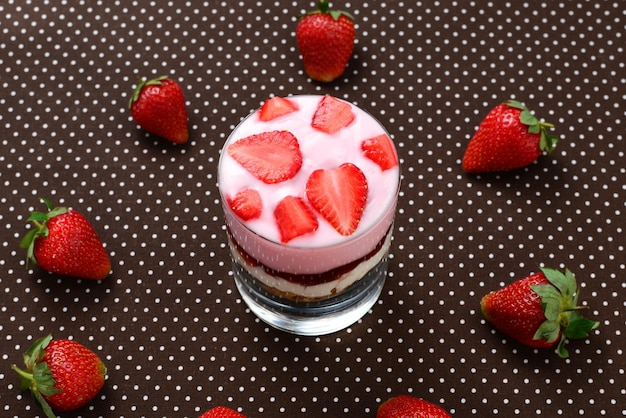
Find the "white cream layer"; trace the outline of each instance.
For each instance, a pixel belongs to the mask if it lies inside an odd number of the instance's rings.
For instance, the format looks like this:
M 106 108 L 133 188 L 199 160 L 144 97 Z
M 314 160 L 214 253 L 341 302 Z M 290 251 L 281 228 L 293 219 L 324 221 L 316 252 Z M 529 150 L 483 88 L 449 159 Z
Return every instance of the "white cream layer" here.
M 390 229 L 381 248 L 373 256 L 359 264 L 352 270 L 343 274 L 336 280 L 314 285 L 305 285 L 290 281 L 271 275 L 261 266 L 254 266 L 247 264 L 245 260 L 240 254 L 236 247 L 229 237 L 229 242 L 230 250 L 235 262 L 244 268 L 248 274 L 257 279 L 267 287 L 275 290 L 282 294 L 286 293 L 296 295 L 299 297 L 309 299 L 323 299 L 332 296 L 341 292 L 361 279 L 383 259 L 388 254 L 391 243 L 392 235 L 392 230 Z

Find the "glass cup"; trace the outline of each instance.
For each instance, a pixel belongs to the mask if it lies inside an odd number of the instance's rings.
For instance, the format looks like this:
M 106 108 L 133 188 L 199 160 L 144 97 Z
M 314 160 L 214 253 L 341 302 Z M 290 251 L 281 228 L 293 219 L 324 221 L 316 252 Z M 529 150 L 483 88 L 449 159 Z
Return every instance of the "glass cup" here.
M 246 117 L 231 133 L 222 150 L 218 167 L 218 185 L 223 208 L 235 283 L 242 298 L 251 311 L 266 323 L 278 329 L 295 334 L 314 336 L 332 333 L 352 325 L 366 314 L 379 298 L 387 276 L 389 250 L 391 245 L 394 220 L 400 184 L 400 169 L 395 148 L 385 128 L 368 113 L 348 102 L 355 117 L 353 121 L 337 133 L 328 134 L 311 127 L 311 121 L 321 100 L 331 96 L 299 95 L 287 98 L 298 106 L 297 110 L 267 122 L 259 120 L 259 110 Z M 319 224 L 317 230 L 287 242 L 282 242 L 272 214 L 278 200 L 286 195 L 296 195 L 306 201 L 305 182 L 313 170 L 330 169 L 347 162 L 357 165 L 367 180 L 367 198 L 361 219 L 355 232 L 347 236 L 338 233 L 321 214 L 315 211 Z M 293 178 L 274 184 L 267 184 L 257 179 L 229 155 L 228 146 L 241 139 L 260 132 L 290 131 L 298 140 L 302 157 L 302 167 Z M 263 201 L 263 214 L 251 221 L 242 219 L 231 207 L 232 198 L 239 190 L 252 188 L 259 191 Z M 361 147 L 362 140 L 386 135 L 396 165 L 383 169 L 373 160 L 366 156 Z

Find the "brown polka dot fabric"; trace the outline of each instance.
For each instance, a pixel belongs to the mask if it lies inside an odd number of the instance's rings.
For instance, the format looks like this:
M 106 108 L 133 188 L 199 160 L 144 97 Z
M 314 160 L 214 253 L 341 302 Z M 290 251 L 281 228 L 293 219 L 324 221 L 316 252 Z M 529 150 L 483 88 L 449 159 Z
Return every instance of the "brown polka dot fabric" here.
M 0 328 L 2 417 L 43 417 L 10 368 L 34 340 L 46 334 L 76 340 L 93 349 L 109 367 L 105 388 L 88 406 L 66 417 L 196 417 L 212 406 L 225 405 L 252 417 L 374 417 L 379 403 L 396 394 L 410 394 L 440 404 L 456 417 L 568 416 L 613 417 L 626 416 L 624 381 L 626 258 L 624 243 L 626 201 L 624 7 L 621 1 L 490 2 L 466 1 L 333 2 L 355 16 L 358 40 L 345 75 L 331 84 L 315 83 L 304 74 L 295 39 L 297 16 L 315 6 L 315 2 L 110 0 L 85 1 L 5 0 L 0 6 Z M 328 93 L 349 101 L 374 114 L 392 134 L 401 159 L 403 178 L 388 278 L 380 300 L 364 318 L 346 330 L 318 338 L 293 336 L 268 327 L 249 312 L 234 287 L 216 181 L 216 167 L 223 142 L 237 123 L 272 95 Z M 570 359 L 560 359 L 553 350 L 529 349 L 495 331 L 480 315 L 480 297 L 544 266 L 570 269 L 577 275 L 586 317 L 601 322 L 588 339 L 569 342 Z M 25 262 L 25 251 L 18 248 L 32 210 L 45 210 L 41 196 L 84 213 L 98 232 L 112 259 L 113 275 L 98 283 L 51 275 Z M 560 140 L 555 151 L 522 170 L 469 176 L 461 168 L 462 153 L 479 123 L 491 108 L 511 97 L 523 102 L 540 118 L 553 123 Z M 190 142 L 182 147 L 173 145 L 138 128 L 127 109 L 131 93 L 141 77 L 167 75 L 182 85 L 189 113 Z

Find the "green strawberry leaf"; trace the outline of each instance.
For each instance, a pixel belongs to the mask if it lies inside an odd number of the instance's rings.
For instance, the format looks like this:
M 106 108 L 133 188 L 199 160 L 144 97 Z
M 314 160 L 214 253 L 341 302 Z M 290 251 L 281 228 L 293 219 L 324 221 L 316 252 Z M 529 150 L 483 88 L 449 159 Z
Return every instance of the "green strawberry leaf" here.
M 535 334 L 534 339 L 543 338 L 550 342 L 556 340 L 561 331 L 561 339 L 557 348 L 558 355 L 563 358 L 567 358 L 569 353 L 565 346 L 567 339 L 579 339 L 588 337 L 590 331 L 599 327 L 599 323 L 582 317 L 577 312 L 587 307 L 577 305 L 580 291 L 573 273 L 567 268 L 562 272 L 549 268 L 542 268 L 541 270 L 550 284 L 536 285 L 530 287 L 541 297 L 542 306 L 547 319 L 539 326 Z
M 128 107 L 131 109 L 134 102 L 138 100 L 144 87 L 149 86 L 156 86 L 161 85 L 163 80 L 167 79 L 168 77 L 167 75 L 163 75 L 153 79 L 149 80 L 141 79 L 139 83 L 133 92 L 129 101 Z
M 32 393 L 35 400 L 37 404 L 42 410 L 45 414 L 47 418 L 57 418 L 57 416 L 52 409 L 48 403 L 44 398 L 41 393 L 37 391 L 33 391 Z
M 19 245 L 20 249 L 29 249 L 29 248 L 31 244 L 39 233 L 39 229 L 33 228 L 24 236 Z M 29 257 L 30 259 L 30 255 L 29 253 Z
M 559 140 L 559 137 L 551 134 L 543 125 L 541 128 L 540 144 L 539 145 L 541 150 L 549 153 L 552 152 L 556 145 Z
M 559 338 L 560 332 L 560 325 L 558 321 L 550 320 L 548 319 L 541 324 L 538 328 L 533 337 L 533 339 L 537 340 L 542 338 L 549 342 L 555 341 Z
M 561 307 L 558 301 L 549 301 L 551 302 L 542 305 L 544 309 L 544 314 L 547 319 L 554 321 L 558 323 L 561 313 Z
M 564 359 L 569 357 L 569 353 L 565 346 L 566 340 L 566 339 L 563 335 L 557 347 L 557 353 L 560 357 Z
M 570 316 L 570 320 L 568 324 L 563 331 L 565 336 L 570 339 L 581 339 L 589 337 L 589 332 L 599 327 L 600 323 L 595 321 L 590 320 L 581 316 L 574 312 L 572 312 Z
M 55 387 L 55 381 L 52 375 L 52 372 L 49 367 L 47 363 L 43 362 L 41 363 L 37 363 L 34 369 L 33 373 L 33 377 L 37 390 L 45 396 L 51 396 L 61 391 L 61 390 Z
M 578 285 L 577 285 L 575 276 L 569 269 L 565 268 L 564 273 L 564 275 L 568 290 L 573 293 L 576 293 L 578 289 Z
M 338 20 L 341 16 L 344 16 L 350 19 L 350 20 L 354 20 L 354 18 L 349 12 L 345 11 L 332 10 L 328 12 L 334 20 Z
M 538 123 L 533 125 L 529 125 L 527 131 L 528 133 L 533 134 L 538 134 L 541 132 L 541 128 Z
M 570 305 L 571 295 L 569 296 L 564 295 L 560 289 L 556 285 L 552 283 L 546 284 L 532 285 L 531 288 L 537 295 L 541 297 L 541 303 L 545 316 L 548 321 L 554 321 L 555 324 L 559 325 L 563 320 L 564 309 L 566 309 Z M 555 282 L 559 285 L 563 286 L 565 281 L 561 280 L 563 275 L 557 271 L 553 270 L 548 272 L 548 274 L 552 275 L 556 272 L 557 273 Z
M 539 284 L 530 286 L 533 291 L 542 298 L 542 301 L 548 299 L 553 300 L 559 302 L 561 298 L 561 293 L 558 288 L 551 284 Z
M 45 349 L 52 339 L 50 335 L 37 339 L 29 348 L 23 356 L 27 371 L 19 369 L 16 365 L 12 365 L 12 369 L 18 373 L 20 380 L 20 390 L 30 390 L 36 402 L 48 418 L 56 418 L 56 414 L 52 410 L 44 396 L 51 396 L 61 391 L 61 390 L 55 387 L 55 382 L 48 364 L 42 361 L 45 354 Z
M 32 212 L 27 221 L 40 222 L 46 222 L 49 218 L 49 217 L 48 213 L 38 212 L 34 211 L 36 212 Z
M 528 109 L 524 109 L 520 114 L 520 121 L 524 124 L 529 126 L 528 132 L 535 133 L 539 133 L 540 127 L 539 128 L 539 123 L 535 116 L 531 114 L 531 113 Z M 531 128 L 536 131 L 532 132 L 531 132 Z
M 518 101 L 514 100 L 508 100 L 503 103 L 510 107 L 521 110 L 520 116 L 519 118 L 521 123 L 528 126 L 528 133 L 533 134 L 540 134 L 540 142 L 539 144 L 540 150 L 550 153 L 554 148 L 559 140 L 558 136 L 553 135 L 548 131 L 555 126 L 547 122 L 541 122 L 533 115 L 525 105 Z
M 54 205 L 49 199 L 42 197 L 38 198 L 47 205 L 48 211 L 47 213 L 35 212 L 31 213 L 31 218 L 36 217 L 31 220 L 46 221 L 64 213 L 68 212 L 68 208 L 64 207 L 54 207 Z
M 307 16 L 319 14 L 327 14 L 331 16 L 334 20 L 338 20 L 342 15 L 353 21 L 354 17 L 349 12 L 341 10 L 331 10 L 330 7 L 329 2 L 325 0 L 320 0 L 317 4 L 317 9 L 300 15 L 298 18 L 301 18 Z
M 37 366 L 40 365 L 45 353 L 45 349 L 52 339 L 52 335 L 47 335 L 47 336 L 40 338 L 34 342 L 24 354 L 23 358 L 26 370 L 22 370 L 13 364 L 12 369 L 18 373 L 20 378 L 20 387 L 22 390 L 26 390 L 32 387 L 36 386 L 35 374 L 35 370 L 37 370 Z
M 561 313 L 561 294 L 557 288 L 550 284 L 540 284 L 538 285 L 532 285 L 531 288 L 541 299 L 541 303 L 546 319 L 557 322 Z
M 517 109 L 522 110 L 522 111 L 527 109 L 525 105 L 524 105 L 520 102 L 516 100 L 511 99 L 506 101 L 505 100 L 504 104 L 510 107 Z
M 39 237 L 47 237 L 49 232 L 47 225 L 47 222 L 51 219 L 68 212 L 68 208 L 64 207 L 59 207 L 55 208 L 53 204 L 47 198 L 40 197 L 40 200 L 45 203 L 49 210 L 47 213 L 35 211 L 34 210 L 26 220 L 33 223 L 35 227 L 28 232 L 26 234 L 19 243 L 20 248 L 27 250 L 27 267 L 29 262 L 37 264 L 37 260 L 34 256 L 34 246 L 35 240 Z
M 54 206 L 52 202 L 48 199 L 44 197 L 40 197 L 39 199 L 43 202 L 45 203 L 48 208 L 49 212 L 50 211 L 54 209 Z
M 24 355 L 24 362 L 28 371 L 33 373 L 35 365 L 43 359 L 45 353 L 45 349 L 48 345 L 52 339 L 52 335 L 48 333 L 48 335 L 40 338 L 35 341 L 29 348 Z
M 546 268 L 542 268 L 541 271 L 545 275 L 547 280 L 554 286 L 558 289 L 561 295 L 567 296 L 571 298 L 576 292 L 577 288 L 575 277 L 572 272 L 566 269 L 564 274 L 556 269 Z
M 53 209 L 47 214 L 48 220 L 60 215 L 68 212 L 68 208 L 64 207 L 59 207 Z
M 599 327 L 599 322 L 593 321 L 580 316 L 575 312 L 569 312 L 569 322 L 563 329 L 562 337 L 557 348 L 558 355 L 562 358 L 569 358 L 569 352 L 565 347 L 566 339 L 581 339 L 589 337 L 589 333 L 590 331 Z

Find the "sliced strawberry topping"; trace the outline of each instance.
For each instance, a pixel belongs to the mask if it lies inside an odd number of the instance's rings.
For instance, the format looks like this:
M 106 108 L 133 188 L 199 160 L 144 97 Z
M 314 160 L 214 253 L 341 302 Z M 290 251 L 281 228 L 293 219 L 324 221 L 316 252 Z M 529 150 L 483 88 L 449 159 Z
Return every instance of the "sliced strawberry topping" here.
M 302 164 L 302 156 L 298 142 L 294 135 L 286 131 L 270 131 L 245 137 L 231 144 L 228 148 L 228 154 L 259 180 L 269 184 L 281 182 L 292 178 L 299 170 Z
M 340 100 L 329 95 L 325 95 L 320 101 L 312 119 L 312 125 L 314 128 L 329 134 L 332 134 L 349 125 L 354 120 L 355 116 L 349 103 Z
M 361 143 L 361 147 L 366 157 L 379 165 L 382 171 L 392 168 L 398 165 L 398 159 L 391 139 L 385 134 L 381 134 L 381 135 L 365 140 Z
M 262 202 L 261 197 L 258 191 L 253 189 L 243 189 L 232 199 L 227 199 L 227 203 L 236 215 L 243 220 L 246 221 L 260 217 L 263 205 Z
M 259 117 L 261 121 L 268 121 L 273 119 L 290 113 L 298 110 L 297 104 L 286 98 L 275 96 L 265 101 L 259 111 Z
M 282 243 L 286 243 L 299 236 L 315 231 L 319 226 L 316 215 L 309 207 L 302 198 L 294 196 L 287 196 L 279 202 L 275 209 L 274 214 L 275 218 L 280 234 Z
M 320 169 L 313 172 L 306 183 L 306 196 L 313 207 L 342 235 L 347 236 L 354 233 L 362 216 L 367 198 L 368 188 L 366 177 L 358 167 L 350 163 L 345 163 L 338 167 L 326 170 Z

